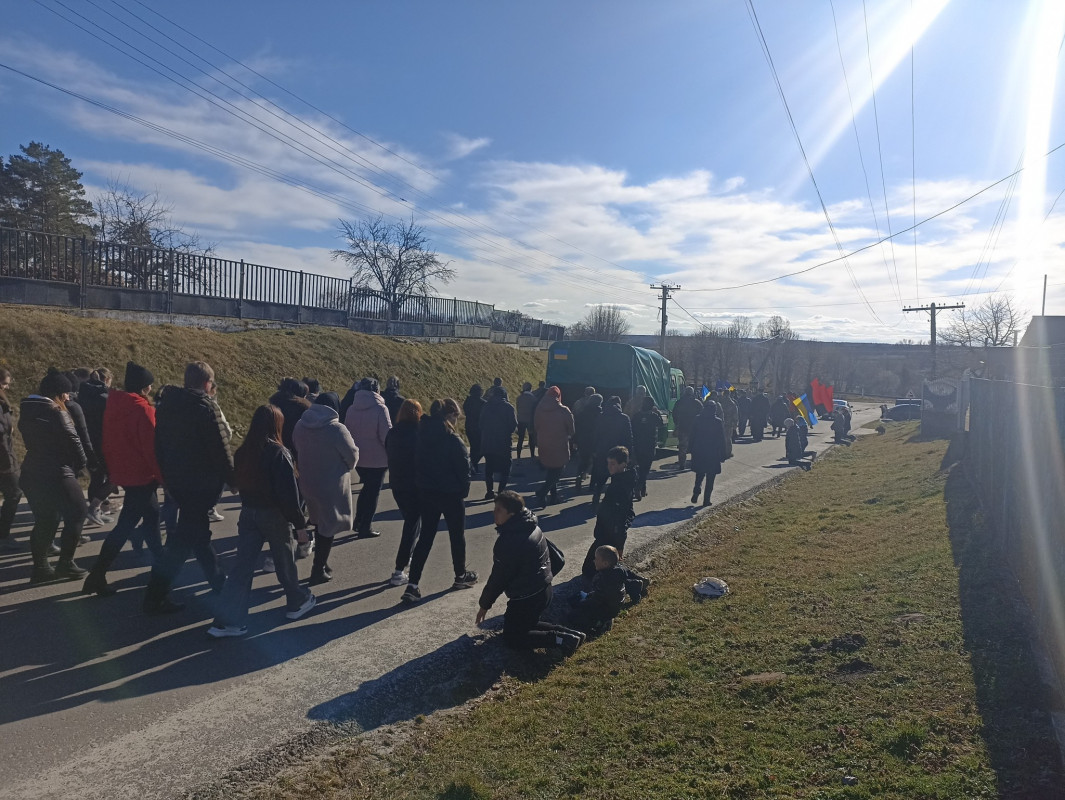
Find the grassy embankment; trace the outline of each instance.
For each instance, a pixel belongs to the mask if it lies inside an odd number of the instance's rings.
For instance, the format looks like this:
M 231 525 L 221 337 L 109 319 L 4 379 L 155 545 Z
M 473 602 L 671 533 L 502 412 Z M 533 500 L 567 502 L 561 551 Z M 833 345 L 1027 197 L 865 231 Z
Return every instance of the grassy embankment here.
M 62 312 L 3 305 L 0 309 L 0 365 L 9 367 L 15 375 L 14 401 L 33 391 L 48 367 L 107 366 L 116 373 L 116 386 L 121 384 L 126 362 L 131 359 L 148 367 L 157 378 L 157 385 L 180 382 L 186 362 L 199 359 L 210 363 L 218 375 L 221 406 L 238 434 L 244 431 L 255 407 L 269 398 L 282 376 L 317 377 L 326 389 L 336 391 L 342 396 L 356 377 L 375 376 L 383 383 L 393 373 L 401 378 L 401 392 L 424 403 L 436 397 L 453 396 L 461 403 L 471 384 L 478 382 L 487 387 L 495 376 L 501 377 L 513 395 L 525 379 L 534 382 L 544 377 L 546 356 L 488 344 L 426 344 L 360 334 L 340 329 L 310 328 L 221 333 L 200 329 L 86 318 Z
M 833 454 L 808 473 L 794 473 L 779 486 L 736 505 L 719 508 L 655 561 L 656 586 L 650 599 L 624 613 L 612 631 L 561 664 L 549 656 L 534 656 L 533 676 L 506 677 L 485 699 L 460 712 L 402 722 L 382 737 L 371 734 L 346 741 L 319 761 L 288 770 L 269 785 L 245 786 L 244 795 L 259 798 L 680 798 L 1052 798 L 1065 784 L 1018 610 L 998 594 L 999 570 L 981 532 L 976 506 L 959 471 L 941 472 L 946 443 L 917 440 L 915 424 L 904 424 Z M 724 599 L 696 603 L 689 587 L 706 574 L 723 577 L 734 591 Z

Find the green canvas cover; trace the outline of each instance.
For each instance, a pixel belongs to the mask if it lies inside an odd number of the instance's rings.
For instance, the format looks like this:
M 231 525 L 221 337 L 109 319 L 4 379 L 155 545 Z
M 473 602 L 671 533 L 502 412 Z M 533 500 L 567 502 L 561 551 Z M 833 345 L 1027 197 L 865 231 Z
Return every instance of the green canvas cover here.
M 552 343 L 548 351 L 547 384 L 559 386 L 563 394 L 563 402 L 569 405 L 581 396 L 585 386 L 594 386 L 604 398 L 617 394 L 626 402 L 632 395 L 637 385 L 645 385 L 658 407 L 666 412 L 669 408 L 670 362 L 657 352 L 625 344 L 590 341 L 564 341 Z

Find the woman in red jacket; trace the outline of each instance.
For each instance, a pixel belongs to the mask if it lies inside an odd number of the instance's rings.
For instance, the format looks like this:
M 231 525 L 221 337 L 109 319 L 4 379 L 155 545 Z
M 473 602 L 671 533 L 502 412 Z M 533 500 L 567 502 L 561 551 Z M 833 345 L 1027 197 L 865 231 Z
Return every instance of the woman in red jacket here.
M 106 581 L 107 570 L 140 522 L 146 543 L 157 560 L 162 551 L 157 492 L 160 482 L 160 472 L 154 450 L 155 410 L 148 399 L 154 382 L 154 375 L 144 367 L 130 361 L 125 369 L 124 391 L 111 390 L 107 399 L 103 421 L 103 450 L 111 481 L 125 489 L 124 503 L 116 524 L 103 543 L 100 554 L 83 585 L 83 593 L 107 596 L 116 592 Z

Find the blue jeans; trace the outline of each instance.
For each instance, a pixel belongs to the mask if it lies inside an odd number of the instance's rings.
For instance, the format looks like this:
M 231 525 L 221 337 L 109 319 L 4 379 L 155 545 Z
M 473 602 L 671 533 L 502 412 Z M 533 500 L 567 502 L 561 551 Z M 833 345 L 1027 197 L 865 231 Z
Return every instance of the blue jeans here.
M 247 619 L 252 583 L 258 557 L 265 542 L 269 546 L 278 582 L 285 592 L 288 610 L 296 610 L 309 599 L 311 592 L 299 584 L 293 546 L 292 527 L 279 510 L 272 508 L 259 508 L 244 506 L 241 511 L 238 522 L 238 540 L 236 557 L 222 592 L 215 624 L 221 626 L 243 626 Z

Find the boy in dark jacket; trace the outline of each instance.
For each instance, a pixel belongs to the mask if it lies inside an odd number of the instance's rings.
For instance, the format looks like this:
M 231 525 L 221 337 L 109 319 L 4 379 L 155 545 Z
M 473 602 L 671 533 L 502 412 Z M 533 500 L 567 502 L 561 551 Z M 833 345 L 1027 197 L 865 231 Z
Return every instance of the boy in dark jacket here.
M 552 596 L 550 559 L 546 542 L 534 514 L 526 508 L 523 498 L 515 492 L 503 490 L 497 494 L 493 513 L 498 535 L 493 551 L 493 566 L 491 574 L 482 592 L 475 622 L 480 626 L 494 603 L 503 592 L 509 598 L 504 618 L 503 639 L 507 646 L 518 649 L 560 649 L 568 656 L 585 640 L 580 631 L 540 621 L 540 616 L 550 603 Z
M 575 604 L 575 624 L 577 628 L 589 635 L 597 635 L 610 629 L 614 619 L 620 611 L 626 595 L 627 572 L 620 562 L 620 554 L 614 546 L 602 545 L 595 548 L 593 562 L 595 570 L 590 592 L 582 592 L 577 596 Z
M 607 470 L 611 478 L 601 504 L 598 509 L 593 536 L 594 540 L 586 556 L 581 570 L 586 582 L 591 581 L 596 569 L 594 562 L 596 549 L 605 545 L 613 546 L 619 553 L 623 553 L 629 527 L 635 517 L 633 499 L 636 483 L 636 472 L 629 467 L 629 451 L 623 447 L 614 447 L 607 454 Z

